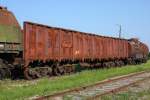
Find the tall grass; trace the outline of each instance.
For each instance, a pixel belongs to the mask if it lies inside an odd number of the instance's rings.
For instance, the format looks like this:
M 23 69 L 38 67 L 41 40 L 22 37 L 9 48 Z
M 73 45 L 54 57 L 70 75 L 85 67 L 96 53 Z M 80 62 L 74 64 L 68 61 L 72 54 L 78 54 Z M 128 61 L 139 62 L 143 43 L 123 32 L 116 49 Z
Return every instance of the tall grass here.
M 104 69 L 94 70 L 88 70 L 78 73 L 71 75 L 64 76 L 53 78 L 44 78 L 37 80 L 30 81 L 22 80 L 15 81 L 9 80 L 0 81 L 0 100 L 20 100 L 34 96 L 45 95 L 50 94 L 67 89 L 73 88 L 86 85 L 92 84 L 99 81 L 116 76 L 124 75 L 127 74 L 146 70 L 150 70 L 150 59 L 147 63 L 139 65 L 133 65 L 117 68 Z

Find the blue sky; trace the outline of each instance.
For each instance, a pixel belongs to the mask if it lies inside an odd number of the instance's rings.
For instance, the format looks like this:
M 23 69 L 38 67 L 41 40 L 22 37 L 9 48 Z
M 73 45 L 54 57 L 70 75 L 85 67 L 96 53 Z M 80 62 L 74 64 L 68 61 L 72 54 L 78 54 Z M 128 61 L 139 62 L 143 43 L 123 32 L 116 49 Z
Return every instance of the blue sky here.
M 67 28 L 73 29 L 81 31 L 95 33 L 101 35 L 117 37 L 119 28 L 118 28 L 117 24 L 121 24 L 122 26 L 122 37 L 124 38 L 128 38 L 135 37 L 146 43 L 149 47 L 150 49 L 150 0 L 1 0 L 0 3 L 2 5 L 7 6 L 9 10 L 13 11 L 17 18 L 21 26 L 23 26 L 23 22 L 25 21 L 29 21 L 34 22 L 45 24 L 52 26 L 62 27 Z

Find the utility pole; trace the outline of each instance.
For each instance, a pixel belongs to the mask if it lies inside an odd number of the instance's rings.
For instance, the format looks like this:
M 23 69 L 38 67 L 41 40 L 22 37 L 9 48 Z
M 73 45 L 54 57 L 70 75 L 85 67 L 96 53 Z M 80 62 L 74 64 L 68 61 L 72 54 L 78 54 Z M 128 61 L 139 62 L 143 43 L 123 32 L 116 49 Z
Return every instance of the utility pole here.
M 119 34 L 119 38 L 121 38 L 122 30 L 122 28 L 120 24 Z
M 119 24 L 116 25 L 119 26 L 119 38 L 121 38 L 122 34 L 122 26 Z

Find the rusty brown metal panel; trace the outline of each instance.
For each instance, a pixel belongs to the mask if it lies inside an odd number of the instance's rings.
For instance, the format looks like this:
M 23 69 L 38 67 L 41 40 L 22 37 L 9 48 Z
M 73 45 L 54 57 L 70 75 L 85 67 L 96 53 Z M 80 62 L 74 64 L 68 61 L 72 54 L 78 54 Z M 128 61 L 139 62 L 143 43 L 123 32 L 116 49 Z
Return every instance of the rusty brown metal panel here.
M 98 52 L 96 50 L 96 48 L 97 36 L 93 36 L 93 45 L 92 43 L 93 47 L 93 59 L 97 59 L 98 57 L 97 53 L 98 54 Z
M 119 50 L 119 58 L 122 58 L 123 54 L 123 45 L 122 40 L 119 40 L 119 48 L 118 46 Z
M 53 51 L 52 49 L 53 53 L 53 58 L 57 60 L 60 60 L 60 38 L 61 40 L 59 30 L 54 29 L 53 33 L 54 31 L 53 36 Z
M 117 58 L 120 58 L 120 40 L 118 38 L 118 42 L 117 49 L 118 54 Z
M 110 39 L 108 38 L 106 38 L 107 44 L 107 58 L 110 58 Z
M 115 53 L 117 59 L 118 56 L 118 40 L 116 38 L 115 43 Z
M 122 40 L 123 48 L 122 46 L 123 50 L 123 55 L 122 53 L 123 56 L 121 57 L 126 58 L 126 41 Z
M 93 51 L 94 53 L 93 48 L 93 36 L 90 36 L 89 34 L 89 46 L 90 54 L 89 58 L 93 59 Z
M 106 46 L 105 43 L 106 45 L 105 40 L 105 39 L 106 38 L 102 37 L 102 58 L 105 59 L 106 53 L 106 48 L 105 50 Z
M 74 59 L 78 59 L 82 58 L 82 49 L 81 51 L 82 48 L 82 44 L 83 46 L 82 41 L 82 35 L 80 33 L 76 32 L 74 32 L 73 35 L 73 51 Z
M 101 46 L 101 42 L 100 37 L 96 37 L 96 41 L 95 45 L 96 47 L 95 46 L 96 50 L 96 54 L 98 59 L 101 59 L 101 51 L 102 53 Z
M 36 44 L 35 42 L 36 46 L 36 56 L 37 58 L 35 59 L 42 60 L 46 60 L 44 59 L 45 57 L 45 37 L 44 39 L 45 36 L 44 27 L 38 26 L 36 28 L 36 34 L 35 32 L 36 36 Z
M 119 56 L 119 40 L 117 38 L 116 43 L 116 58 L 120 57 Z
M 96 53 L 95 49 L 96 51 L 95 44 L 95 40 L 96 42 L 95 38 L 96 39 L 94 35 L 90 37 L 92 37 L 92 45 L 91 43 L 92 47 L 92 59 L 96 59 L 97 58 L 95 54 L 96 54 Z
M 98 54 L 96 46 L 99 47 L 96 43 L 97 43 L 97 37 L 95 36 L 93 36 L 93 59 L 97 59 L 98 58 Z
M 102 36 L 100 40 L 101 42 L 101 48 L 102 46 L 101 51 L 101 57 L 103 60 L 104 56 L 104 40 Z
M 113 51 L 113 39 L 111 38 L 110 42 L 111 40 L 110 45 L 111 55 L 110 53 L 111 58 L 114 58 Z
M 126 50 L 125 45 L 125 41 L 123 39 L 123 45 L 124 43 L 123 47 L 124 53 L 123 55 L 125 59 L 126 56 Z
M 119 58 L 123 57 L 122 56 L 122 42 L 123 41 L 119 40 L 119 48 L 118 46 L 119 50 Z
M 60 55 L 61 59 L 72 59 L 73 57 L 72 53 L 73 49 L 73 33 L 71 32 L 61 30 L 59 31 L 60 35 L 60 40 L 61 40 L 60 44 L 61 42 Z
M 87 44 L 86 40 L 87 42 L 86 35 L 84 33 L 82 37 L 83 37 L 83 55 L 86 60 L 87 54 L 87 47 L 86 42 Z
M 125 56 L 127 59 L 128 55 L 128 41 L 125 41 Z
M 79 59 L 84 59 L 83 52 L 83 34 L 79 32 L 78 33 L 79 46 L 79 52 L 78 50 L 79 55 Z
M 111 54 L 113 54 L 113 58 L 115 58 L 115 39 L 113 39 L 112 43 L 113 41 L 112 46 L 113 53 Z
M 111 38 L 111 46 L 110 44 L 111 48 L 111 58 L 114 58 L 113 51 L 113 40 L 115 40 Z
M 126 53 L 125 48 L 125 41 L 123 40 L 122 44 L 123 42 L 123 58 L 125 58 L 125 51 Z
M 86 49 L 86 58 L 88 59 L 90 56 L 90 46 L 89 39 L 89 35 L 86 34 L 85 37 L 86 42 L 85 40 L 85 47 L 87 47 L 83 49 Z
M 108 42 L 107 44 L 107 38 L 104 38 L 104 58 L 107 59 L 107 46 Z
M 104 56 L 103 54 L 105 60 L 106 58 L 107 60 L 107 47 L 108 43 L 107 42 L 107 38 L 104 37 L 103 40 L 103 44 L 104 50 L 103 48 Z
M 120 41 L 119 44 L 120 42 L 119 47 L 119 57 L 122 58 L 123 56 L 123 44 L 122 40 L 118 40 Z
M 94 48 L 94 57 L 97 59 L 101 58 L 101 54 L 100 56 L 101 50 L 101 45 L 100 44 L 101 40 L 100 42 L 100 37 L 96 36 L 94 38 L 94 46 L 93 44 Z
M 112 44 L 112 48 L 113 52 L 112 55 L 113 53 L 113 58 L 115 58 L 115 39 L 113 39 Z
M 112 44 L 111 46 L 112 41 L 111 40 L 113 39 L 109 38 L 108 42 L 109 40 L 109 51 L 108 49 L 109 54 L 109 58 L 112 58 Z
M 103 55 L 102 56 L 103 52 L 102 41 L 102 37 L 98 37 L 98 46 L 99 44 L 98 51 L 99 49 L 98 53 L 99 51 L 99 57 L 97 58 L 102 59 Z
M 110 49 L 109 44 L 109 38 L 105 38 L 106 44 L 106 59 L 110 58 L 109 57 L 109 47 Z
M 128 55 L 131 56 L 132 54 L 132 47 L 130 43 L 128 43 Z
M 127 50 L 126 48 L 127 52 L 125 53 L 127 53 L 127 57 L 129 57 L 129 43 L 127 41 L 126 46 Z
M 110 51 L 109 54 L 110 58 L 112 58 L 112 38 L 110 38 L 109 43 L 109 48 L 110 46 L 109 51 Z
M 29 46 L 28 45 L 28 41 L 27 43 L 29 36 L 30 35 L 26 33 L 29 33 L 29 30 L 26 29 L 29 29 L 29 25 L 27 26 L 26 22 L 24 25 L 24 51 L 23 56 L 25 64 L 25 68 L 28 64 L 29 62 L 28 54 L 29 56 L 28 50 Z
M 46 48 L 47 46 L 46 51 L 46 59 L 53 59 L 53 46 L 54 40 L 53 42 L 54 37 L 53 39 L 54 35 L 53 37 L 54 30 L 52 30 L 48 28 L 45 29 L 47 30 L 45 30 L 47 34 L 46 35 Z
M 35 24 L 25 23 L 24 26 L 24 59 L 26 63 L 31 62 L 35 60 L 40 60 L 45 61 L 51 59 L 55 59 L 59 60 L 60 58 L 60 37 L 59 30 L 54 30 L 56 29 L 49 28 L 42 26 L 37 25 Z
M 77 42 L 77 34 L 74 34 L 73 32 L 73 58 L 74 60 L 78 58 L 79 54 Z

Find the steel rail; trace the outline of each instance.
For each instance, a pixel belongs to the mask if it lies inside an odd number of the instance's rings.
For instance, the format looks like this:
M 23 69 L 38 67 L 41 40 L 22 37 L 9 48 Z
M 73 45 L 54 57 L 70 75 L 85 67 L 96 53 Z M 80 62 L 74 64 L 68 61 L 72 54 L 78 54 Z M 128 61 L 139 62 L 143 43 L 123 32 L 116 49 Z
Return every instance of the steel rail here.
M 50 99 L 50 100 L 55 97 L 61 97 L 67 94 L 74 93 L 72 92 L 77 92 L 87 89 L 98 86 L 103 85 L 107 83 L 115 82 L 115 81 L 132 77 L 132 76 L 136 76 L 142 74 L 150 72 L 148 71 L 144 71 L 140 72 L 132 73 L 131 74 L 120 76 L 114 78 L 110 78 L 96 83 L 94 84 L 89 85 L 81 87 L 70 89 L 60 92 L 44 96 L 37 97 L 37 98 L 33 100 L 45 100 Z M 111 90 L 112 91 L 108 91 L 101 94 L 98 94 L 92 97 L 88 98 L 88 100 L 93 100 L 94 98 L 94 100 L 100 97 L 101 96 L 111 93 L 119 91 L 122 89 L 134 84 L 143 80 L 144 79 L 140 80 L 139 80 L 135 82 L 131 83 L 127 85 L 125 85 L 119 88 Z

